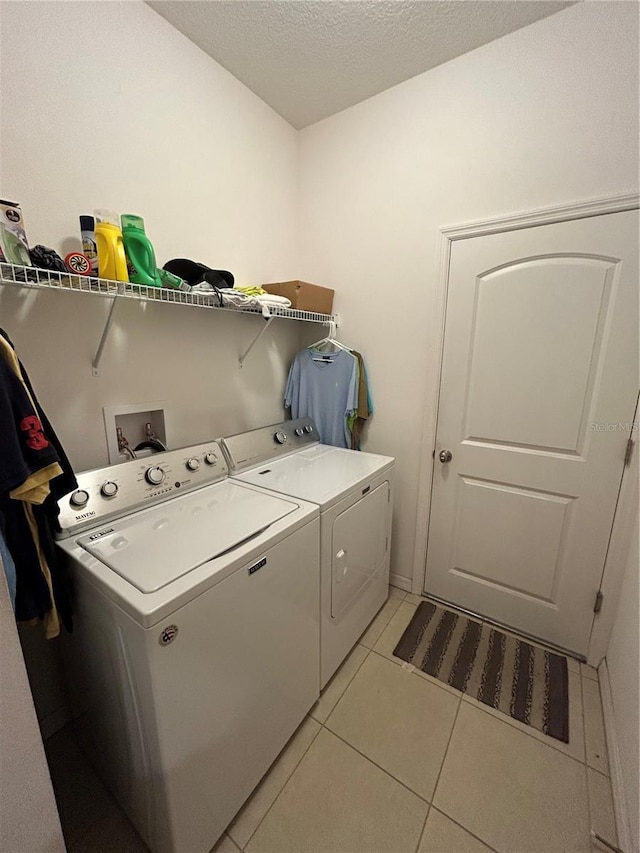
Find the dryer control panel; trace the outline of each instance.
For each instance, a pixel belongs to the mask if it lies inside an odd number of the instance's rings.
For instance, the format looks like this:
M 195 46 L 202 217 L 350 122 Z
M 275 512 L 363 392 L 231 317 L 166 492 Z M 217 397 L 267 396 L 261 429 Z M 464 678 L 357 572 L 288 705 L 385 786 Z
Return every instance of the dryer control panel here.
M 56 538 L 64 538 L 108 519 L 115 518 L 213 483 L 228 476 L 228 467 L 223 453 L 217 441 L 211 441 L 204 444 L 159 453 L 152 456 L 77 474 L 78 489 L 62 498 L 58 503 L 60 514 L 58 519 L 61 529 Z
M 236 473 L 270 460 L 275 459 L 319 442 L 316 426 L 311 418 L 300 418 L 295 420 L 287 421 L 221 439 L 221 443 L 230 471 Z

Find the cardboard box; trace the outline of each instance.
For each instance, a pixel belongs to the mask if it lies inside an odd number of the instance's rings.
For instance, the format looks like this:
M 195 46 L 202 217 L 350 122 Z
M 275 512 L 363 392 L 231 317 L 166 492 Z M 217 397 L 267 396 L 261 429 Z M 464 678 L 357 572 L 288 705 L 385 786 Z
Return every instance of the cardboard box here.
M 326 314 L 332 313 L 334 290 L 305 282 L 299 281 L 288 281 L 261 285 L 264 290 L 272 294 L 287 297 L 291 302 L 291 307 L 300 310 Z

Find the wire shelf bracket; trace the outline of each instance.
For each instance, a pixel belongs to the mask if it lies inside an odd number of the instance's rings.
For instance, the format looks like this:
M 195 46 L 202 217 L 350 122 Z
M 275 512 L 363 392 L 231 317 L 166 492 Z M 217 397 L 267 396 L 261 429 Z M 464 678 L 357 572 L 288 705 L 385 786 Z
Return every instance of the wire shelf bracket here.
M 251 351 L 267 330 L 275 318 L 273 316 L 269 316 L 264 324 L 258 333 L 253 339 L 243 354 L 240 355 L 239 360 L 239 366 L 243 367 L 244 362 Z
M 117 296 L 113 298 L 101 337 L 94 357 L 92 361 L 92 375 L 97 378 L 100 374 L 99 367 L 104 347 L 108 338 L 111 328 L 113 319 L 114 311 L 119 300 Z
M 86 276 L 0 262 L 0 284 L 29 289 L 69 291 L 110 298 L 111 305 L 95 355 L 92 361 L 92 376 L 99 376 L 101 358 L 110 334 L 116 304 L 125 298 L 145 302 L 160 302 L 168 304 L 189 306 L 222 312 L 262 317 L 262 306 L 245 308 L 217 305 L 210 294 L 147 286 Z M 288 319 L 327 325 L 331 323 L 339 324 L 339 316 L 271 305 L 265 323 L 247 348 L 239 357 L 239 365 L 243 365 L 250 352 L 275 319 Z

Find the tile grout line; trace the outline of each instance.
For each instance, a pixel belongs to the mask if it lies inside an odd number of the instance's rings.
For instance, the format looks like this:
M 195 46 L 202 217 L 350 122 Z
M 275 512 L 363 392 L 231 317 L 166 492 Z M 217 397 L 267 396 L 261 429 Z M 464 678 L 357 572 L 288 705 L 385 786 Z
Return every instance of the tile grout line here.
M 415 853 L 419 850 L 421 844 L 423 839 L 427 821 L 436 795 L 437 789 L 453 735 L 462 704 L 462 693 L 459 699 L 458 704 L 451 729 L 438 773 L 429 804 L 429 808 L 415 849 Z
M 606 756 L 606 764 L 607 772 L 602 771 L 589 763 L 589 759 L 587 753 L 587 747 L 586 724 L 585 725 L 585 763 L 588 768 L 597 772 L 606 777 L 611 783 L 611 766 L 608 748 L 606 741 L 606 734 L 604 743 Z M 585 681 L 597 685 L 598 695 L 598 705 L 600 712 L 600 717 L 604 728 L 603 706 L 600 682 L 581 675 L 581 682 L 583 701 L 583 709 L 584 707 L 584 687 Z
M 373 647 L 378 641 L 387 628 L 397 612 L 400 606 L 405 600 L 398 600 L 398 605 L 385 623 L 380 632 L 373 643 L 371 647 L 365 645 L 362 641 L 374 623 L 382 613 L 387 604 L 394 599 L 388 598 L 384 605 L 380 609 L 370 624 L 357 641 L 358 644 L 362 645 L 370 651 L 373 651 Z
M 423 796 L 417 793 L 404 782 L 397 778 L 389 771 L 382 767 L 373 760 L 334 731 L 328 727 L 323 725 L 322 727 L 325 728 L 328 733 L 339 740 L 344 744 L 378 769 L 395 782 L 399 784 L 425 804 L 430 805 L 430 802 Z
M 549 747 L 560 754 L 575 761 L 579 764 L 586 765 L 586 762 L 566 752 L 555 745 L 542 740 L 528 731 L 522 729 L 510 722 L 513 718 L 504 714 L 499 717 L 482 707 L 482 703 L 476 700 L 480 704 L 476 705 L 463 699 L 466 703 L 472 707 L 491 717 L 499 722 L 503 722 L 511 728 L 531 738 L 543 746 Z M 586 737 L 585 739 L 585 750 L 586 748 Z M 530 726 L 528 728 L 534 728 Z M 584 720 L 583 727 L 584 729 Z
M 388 600 L 391 598 L 400 598 L 400 600 L 405 600 L 407 595 L 407 591 L 401 590 L 397 587 L 394 587 L 390 585 L 390 589 L 393 589 L 403 594 L 401 595 L 403 596 L 393 595 L 389 595 Z
M 582 709 L 583 733 L 583 747 L 584 759 L 582 762 L 576 757 L 571 755 L 558 747 L 553 743 L 549 743 L 540 739 L 540 738 L 528 731 L 520 728 L 514 724 L 513 719 L 509 715 L 503 714 L 499 717 L 493 715 L 485 708 L 472 705 L 473 706 L 496 719 L 503 722 L 515 729 L 532 738 L 540 743 L 549 747 L 562 754 L 588 766 L 586 754 L 586 728 L 584 720 L 585 716 L 584 711 L 583 680 L 582 670 L 579 668 L 578 673 L 574 672 L 573 674 L 578 676 L 580 683 L 580 697 Z M 467 698 L 473 699 L 475 698 L 464 692 L 455 690 L 455 692 L 460 694 L 463 701 Z M 442 683 L 436 683 L 440 680 L 431 677 L 435 680 L 427 682 L 446 690 Z M 373 651 L 380 656 L 388 660 L 392 659 L 378 653 L 375 648 L 370 651 Z M 491 625 L 491 623 L 487 623 L 479 619 L 483 625 L 486 624 Z M 454 608 L 450 608 L 456 612 L 459 612 Z M 569 676 L 571 671 L 567 671 Z M 595 679 L 587 679 L 591 681 Z M 479 703 L 481 707 L 483 703 Z M 515 634 L 514 634 L 514 636 L 520 636 Z M 395 663 L 397 661 L 391 661 Z M 532 728 L 530 725 L 528 728 Z
M 427 812 L 420 832 L 418 838 L 417 844 L 415 848 L 414 853 L 418 853 L 420 847 L 423 839 L 426 828 L 427 822 L 433 808 L 432 802 L 428 804 Z
M 470 835 L 493 853 L 498 853 L 498 851 L 484 840 L 467 828 L 456 819 L 442 810 L 432 805 L 432 809 L 445 817 L 456 825 L 466 833 Z
M 587 749 L 587 731 L 585 709 L 584 691 L 582 675 L 580 673 L 580 692 L 582 704 L 583 714 L 583 725 L 584 735 L 583 754 L 584 762 L 585 766 L 588 766 Z
M 262 824 L 265 819 L 267 815 L 271 810 L 280 796 L 282 792 L 295 772 L 310 748 L 315 741 L 320 732 L 321 728 L 326 728 L 325 724 L 314 717 L 313 716 L 310 709 L 305 718 L 305 719 L 309 718 L 318 724 L 320 728 L 316 733 L 298 761 L 280 789 L 277 795 L 261 819 L 253 832 L 250 836 L 243 848 L 239 848 L 241 853 L 245 853 L 244 852 Z M 342 693 L 329 713 L 325 721 L 326 722 L 337 707 L 347 690 L 350 685 L 362 666 L 369 655 L 373 650 L 362 644 L 359 639 L 356 645 L 361 645 L 363 649 L 365 649 L 366 653 L 351 678 L 346 685 Z M 386 623 L 381 632 L 380 637 L 384 631 L 388 625 L 388 623 Z M 236 843 L 232 836 L 229 835 L 234 844 Z M 395 613 L 395 612 L 390 616 L 389 623 Z M 327 728 L 327 731 L 331 732 L 331 734 L 335 734 L 331 730 Z M 384 606 L 380 609 L 379 614 L 386 604 L 386 601 Z M 387 600 L 388 602 L 391 598 L 391 595 Z M 226 829 L 224 833 L 229 834 Z M 372 621 L 375 621 L 376 616 Z M 400 600 L 401 602 L 404 598 Z M 368 630 L 370 626 L 366 629 Z
M 598 769 L 587 764 L 586 763 L 587 768 L 597 774 L 603 777 L 603 778 L 611 783 L 611 776 Z
M 589 783 L 589 767 L 587 757 L 587 735 L 586 716 L 584 712 L 585 707 L 584 696 L 582 668 L 580 668 L 580 688 L 583 710 L 584 747 L 584 776 L 587 804 L 587 820 L 588 822 L 587 829 L 589 840 L 589 845 L 592 846 L 591 832 L 593 827 L 592 801 Z
M 279 798 L 282 792 L 297 769 L 319 734 L 321 729 L 325 727 L 324 723 L 312 716 L 311 709 L 306 715 L 305 719 L 311 719 L 319 725 L 319 729 L 314 736 L 287 778 L 269 807 L 248 839 L 244 847 L 238 849 L 243 853 L 246 849 L 257 832 L 265 819 Z M 368 657 L 372 650 L 362 644 L 359 640 L 355 645 L 360 645 L 365 649 L 366 653 L 353 675 L 346 685 L 341 695 L 329 713 L 326 719 L 329 718 L 343 697 L 353 680 Z M 228 826 L 225 832 L 237 847 L 238 846 L 232 836 L 227 832 Z M 386 630 L 388 623 L 386 623 L 380 635 Z M 395 614 L 395 612 L 390 616 L 389 623 Z M 386 604 L 382 606 L 381 611 Z M 376 616 L 372 621 L 375 621 Z M 390 597 L 386 600 L 389 601 Z M 330 731 L 332 730 L 326 729 Z
M 314 720 L 324 727 L 325 724 L 337 708 L 357 674 L 372 651 L 366 647 L 362 646 L 366 651 L 365 655 L 334 705 L 323 722 L 314 717 L 313 718 Z M 356 645 L 360 645 L 358 642 Z
M 483 703 L 479 702 L 479 706 L 468 702 L 466 703 L 486 714 L 535 740 L 539 743 L 552 749 L 582 764 L 586 764 L 586 757 L 584 761 L 569 754 L 552 743 L 548 743 L 530 732 L 520 728 L 512 722 L 513 718 L 508 715 L 502 713 L 500 717 L 493 714 L 485 708 L 481 707 Z M 423 679 L 427 683 L 439 688 L 450 695 L 454 695 L 454 688 L 449 689 L 432 676 L 433 680 Z M 385 660 L 389 661 L 402 668 L 403 664 L 399 662 L 401 659 L 394 660 L 373 648 L 369 650 Z M 580 679 L 580 694 L 582 706 L 583 729 L 584 731 L 584 702 L 582 694 L 582 679 L 579 673 L 577 674 Z M 475 698 L 464 692 L 455 690 L 455 694 L 460 694 L 462 701 Z M 584 733 L 584 751 L 586 756 L 586 733 Z M 423 677 L 416 672 L 414 673 L 419 678 Z
M 590 845 L 592 841 L 591 832 L 594 828 L 594 825 L 591 793 L 589 783 L 589 768 L 585 763 L 584 768 L 584 780 L 586 793 L 587 807 L 587 832 Z
M 383 659 L 403 668 L 403 664 L 377 651 L 374 647 L 388 628 L 399 609 L 403 601 L 413 607 L 417 606 L 407 600 L 406 592 L 402 600 L 396 596 L 389 596 L 387 602 L 394 598 L 398 601 L 398 605 L 385 623 L 371 648 L 367 646 L 359 640 L 357 644 L 361 645 L 367 652 L 346 685 L 340 696 L 326 718 L 325 722 L 320 722 L 309 712 L 306 717 L 313 719 L 320 727 L 297 762 L 273 801 L 263 816 L 244 847 L 239 849 L 244 853 L 253 838 L 282 793 L 320 733 L 320 729 L 324 729 L 366 760 L 395 782 L 399 784 L 427 805 L 427 811 L 417 844 L 416 853 L 423 839 L 426 824 L 432 808 L 439 811 L 433 804 L 437 789 L 458 718 L 460 710 L 467 694 L 460 691 L 455 691 L 458 696 L 458 704 L 453 724 L 431 798 L 431 802 L 416 792 L 406 784 L 378 764 L 326 725 L 330 718 L 341 702 L 350 686 L 371 652 Z M 554 746 L 543 741 L 534 735 L 517 727 L 511 723 L 511 718 L 503 715 L 504 719 L 491 714 L 488 710 L 472 705 L 498 721 L 504 723 L 536 740 L 544 746 L 549 746 L 556 751 L 584 765 L 586 775 L 588 771 L 588 765 L 586 761 L 586 731 L 584 739 L 583 750 L 585 760 L 581 761 Z M 444 812 L 439 812 L 490 849 L 495 850 L 484 841 Z M 444 686 L 439 680 L 434 678 L 433 680 L 422 679 L 428 683 L 439 688 L 449 695 L 453 695 L 454 691 Z M 582 683 L 584 677 L 581 670 L 577 674 L 580 679 L 580 696 L 582 704 L 583 730 L 584 728 L 584 701 Z M 610 778 L 597 770 L 604 778 Z M 421 677 L 416 671 L 409 674 L 415 674 Z M 235 843 L 234 839 L 229 835 L 230 839 Z M 588 793 L 588 779 L 587 781 L 587 795 Z
M 275 798 L 260 820 L 256 827 L 249 837 L 245 845 L 241 848 L 236 843 L 232 836 L 228 835 L 237 847 L 238 846 L 242 853 L 244 852 L 269 813 L 279 798 L 282 792 L 306 755 L 320 733 L 320 732 L 323 727 L 315 718 L 314 720 L 320 727 L 311 740 L 307 747 L 303 752 L 299 760 L 295 765 L 291 772 L 278 792 L 277 796 Z M 261 785 L 266 776 L 261 781 L 257 787 Z M 308 713 L 304 720 L 309 718 Z M 229 834 L 226 828 L 224 833 Z M 299 728 L 304 724 L 303 720 Z M 244 808 L 245 803 L 241 808 Z M 267 771 L 270 772 L 271 768 Z M 233 820 L 235 820 L 234 816 Z
M 461 692 L 447 685 L 431 676 L 425 678 L 426 673 L 419 674 L 418 668 L 411 664 L 413 670 L 409 673 L 416 676 L 426 683 L 442 690 L 449 695 L 459 698 Z M 374 649 L 369 650 L 382 659 L 394 664 L 402 669 L 408 669 L 405 662 L 401 659 L 394 656 L 390 657 L 379 652 Z
M 324 724 L 311 715 L 311 711 L 306 714 L 305 720 L 312 719 L 320 727 L 314 736 L 280 789 L 278 793 L 251 835 L 244 848 L 239 848 L 243 853 L 246 848 L 260 827 L 262 823 L 295 772 L 322 729 L 325 728 Z M 365 655 L 351 678 L 345 687 L 343 692 L 332 709 L 327 718 L 331 715 L 339 703 L 348 688 L 372 650 L 370 650 L 363 646 L 366 651 Z M 234 843 L 236 843 L 232 836 L 228 835 Z

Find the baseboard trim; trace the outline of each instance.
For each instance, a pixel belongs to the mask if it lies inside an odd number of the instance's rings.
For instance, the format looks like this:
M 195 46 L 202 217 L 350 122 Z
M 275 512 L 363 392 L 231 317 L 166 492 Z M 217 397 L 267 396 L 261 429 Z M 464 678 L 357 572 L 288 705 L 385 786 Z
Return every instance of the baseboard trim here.
M 606 657 L 601 663 L 598 670 L 603 712 L 605 735 L 608 752 L 612 794 L 618 839 L 618 845 L 624 853 L 632 853 L 631 837 L 620 757 L 616 732 L 614 709 Z
M 393 572 L 390 572 L 390 584 L 395 587 L 407 592 L 411 592 L 411 579 L 404 576 L 399 575 Z
M 69 710 L 66 706 L 62 706 L 39 721 L 40 728 L 43 741 L 51 737 L 71 721 L 71 716 Z

